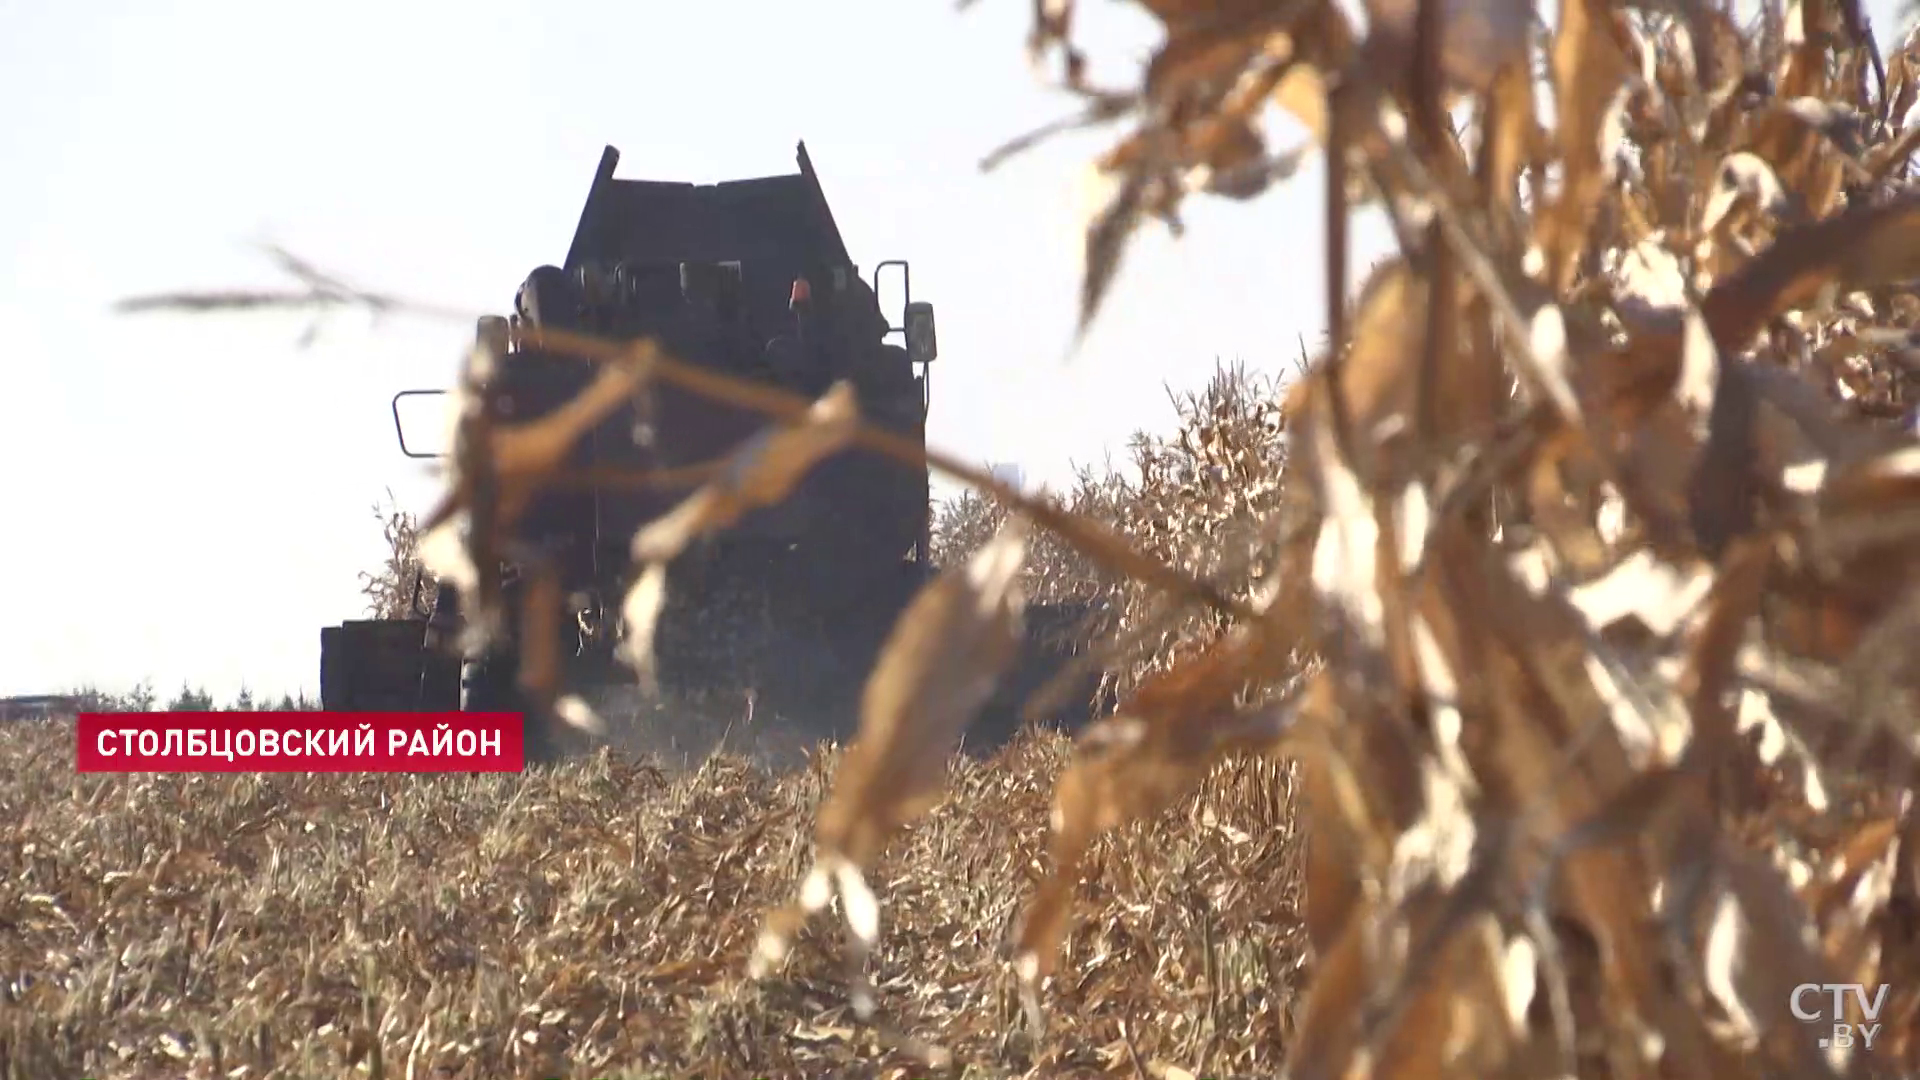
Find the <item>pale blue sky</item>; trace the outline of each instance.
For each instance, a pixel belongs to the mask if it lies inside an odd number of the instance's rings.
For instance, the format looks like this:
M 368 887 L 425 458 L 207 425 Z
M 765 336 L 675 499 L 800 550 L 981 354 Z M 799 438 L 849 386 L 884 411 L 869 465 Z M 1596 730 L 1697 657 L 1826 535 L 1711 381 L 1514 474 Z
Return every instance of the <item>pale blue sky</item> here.
M 1253 206 L 1196 201 L 1184 240 L 1147 237 L 1078 358 L 1063 365 L 1076 292 L 1074 192 L 1085 162 L 1113 136 L 1065 138 L 985 176 L 975 166 L 999 142 L 1072 107 L 1034 81 L 1022 55 L 1030 4 L 985 0 L 963 15 L 947 0 L 528 2 L 524 0 L 339 0 L 320 6 L 212 0 L 0 0 L 0 253 L 0 314 L 8 359 L 0 368 L 0 551 L 0 694 L 192 681 L 217 693 L 317 691 L 319 627 L 361 613 L 356 573 L 383 553 L 369 507 L 390 487 L 406 507 L 425 508 L 436 490 L 421 466 L 397 453 L 387 407 L 397 389 L 446 385 L 472 324 L 340 318 L 305 352 L 289 316 L 117 317 L 108 308 L 118 296 L 179 288 L 278 283 L 253 243 L 275 241 L 354 282 L 476 311 L 504 311 L 530 268 L 562 259 L 603 144 L 621 148 L 621 177 L 708 181 L 791 171 L 794 141 L 805 138 L 856 262 L 912 259 L 916 297 L 935 302 L 942 350 L 933 376 L 932 440 L 975 459 L 1019 462 L 1032 482 L 1065 480 L 1071 460 L 1097 460 L 1138 428 L 1164 429 L 1172 415 L 1162 386 L 1195 387 L 1220 357 L 1279 372 L 1321 328 L 1319 165 Z M 1097 78 L 1128 78 L 1157 33 L 1131 5 L 1087 4 L 1082 19 Z M 1385 249 L 1377 227 L 1362 233 L 1361 264 Z

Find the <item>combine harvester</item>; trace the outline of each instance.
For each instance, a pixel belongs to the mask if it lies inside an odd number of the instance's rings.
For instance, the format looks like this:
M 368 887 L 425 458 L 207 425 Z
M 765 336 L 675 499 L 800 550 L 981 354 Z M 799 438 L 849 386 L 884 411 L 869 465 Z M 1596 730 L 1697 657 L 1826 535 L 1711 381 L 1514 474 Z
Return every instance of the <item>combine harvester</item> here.
M 512 319 L 482 318 L 479 334 L 509 341 L 499 378 L 515 423 L 538 417 L 571 398 L 593 375 L 580 358 L 536 355 L 518 347 L 515 325 L 559 327 L 622 341 L 657 335 L 692 362 L 815 399 L 840 378 L 854 383 L 864 417 L 924 447 L 930 368 L 937 354 L 933 306 L 912 299 L 910 267 L 900 259 L 875 265 L 872 285 L 858 276 L 802 142 L 795 174 L 703 185 L 615 179 L 618 150 L 605 149 L 563 265 L 539 267 L 524 283 Z M 829 738 L 846 738 L 853 730 L 863 681 L 896 617 L 931 574 L 928 473 L 856 448 L 826 460 L 783 502 L 752 514 L 675 560 L 655 642 L 661 688 L 674 697 L 752 688 L 763 708 Z M 410 618 L 351 621 L 322 630 L 321 689 L 325 709 L 519 711 L 516 640 L 468 657 L 450 652 L 458 617 L 451 588 L 439 587 L 431 619 L 418 603 L 421 582 Z M 516 525 L 517 537 L 557 561 L 576 616 L 564 643 L 568 688 L 589 693 L 635 680 L 617 656 L 619 602 L 629 581 L 630 541 L 636 531 L 687 493 L 603 485 L 546 492 Z M 575 469 L 638 471 L 715 463 L 769 422 L 766 417 L 667 386 L 654 386 L 645 408 L 630 403 L 590 432 L 576 448 Z M 1028 614 L 1032 645 L 970 737 L 995 745 L 1014 729 L 1020 704 L 1056 670 L 1072 650 L 1055 643 L 1083 612 L 1035 606 Z M 898 272 L 903 302 L 897 323 L 880 309 L 876 288 L 885 271 Z M 400 420 L 400 399 L 444 390 L 408 390 L 394 396 L 393 413 L 403 455 L 435 457 L 409 448 Z M 551 733 L 529 730 L 529 757 L 552 756 Z M 1087 711 L 1070 707 L 1056 719 L 1073 726 Z

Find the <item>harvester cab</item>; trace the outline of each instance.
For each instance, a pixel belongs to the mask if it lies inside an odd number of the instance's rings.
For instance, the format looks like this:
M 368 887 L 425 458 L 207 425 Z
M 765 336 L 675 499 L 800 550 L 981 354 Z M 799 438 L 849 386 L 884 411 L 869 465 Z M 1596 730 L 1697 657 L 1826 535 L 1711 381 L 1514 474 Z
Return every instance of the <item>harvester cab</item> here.
M 933 308 L 912 296 L 911 268 L 903 259 L 879 262 L 866 282 L 848 253 L 803 143 L 797 173 L 705 185 L 615 179 L 618 150 L 605 148 L 565 260 L 533 270 L 519 290 L 510 316 L 482 318 L 476 332 L 502 358 L 494 376 L 509 423 L 535 419 L 571 399 L 594 375 L 590 360 L 530 349 L 526 327 L 559 327 L 613 340 L 656 337 L 682 360 L 812 397 L 840 379 L 852 382 L 867 420 L 924 446 L 931 364 L 938 355 Z M 848 728 L 862 677 L 890 626 L 930 569 L 930 491 L 925 470 L 853 449 L 822 463 L 784 502 L 751 514 L 675 562 L 654 646 L 662 680 L 670 689 L 747 688 L 771 704 L 825 715 L 827 734 Z M 322 696 L 326 709 L 518 710 L 516 642 L 501 642 L 483 655 L 454 657 L 435 646 L 459 620 L 455 593 L 442 586 L 433 605 L 402 619 L 351 621 L 322 632 Z M 686 494 L 610 483 L 544 492 L 516 523 L 516 541 L 553 561 L 575 601 L 576 624 L 565 629 L 570 686 L 623 682 L 609 617 L 626 585 L 631 536 Z M 655 385 L 582 437 L 569 464 L 601 475 L 712 464 L 765 427 L 768 418 L 673 386 Z M 441 456 L 409 442 L 401 401 L 445 390 L 408 390 L 394 396 L 392 408 L 402 454 L 416 458 Z M 882 310 L 877 291 L 886 274 L 898 274 L 901 303 L 896 317 Z M 543 741 L 529 729 L 529 751 Z

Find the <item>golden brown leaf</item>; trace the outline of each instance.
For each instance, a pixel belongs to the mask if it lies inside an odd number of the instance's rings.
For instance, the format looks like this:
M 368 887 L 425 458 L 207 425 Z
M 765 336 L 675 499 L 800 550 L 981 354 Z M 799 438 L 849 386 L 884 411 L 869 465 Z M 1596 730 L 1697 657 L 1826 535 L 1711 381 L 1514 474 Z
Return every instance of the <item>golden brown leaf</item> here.
M 901 615 L 864 690 L 860 730 L 844 756 L 817 818 L 814 861 L 801 886 L 797 906 L 774 913 L 760 937 L 748 971 L 761 978 L 787 955 L 796 927 L 837 893 L 854 940 L 851 962 L 856 988 L 855 1007 L 864 1018 L 874 1006 L 860 975 L 862 962 L 878 939 L 879 906 L 866 880 L 889 838 L 907 823 L 925 813 L 941 797 L 947 763 L 963 730 L 987 699 L 1020 644 L 1023 600 L 1018 579 L 1026 551 L 1025 527 L 1015 518 L 964 565 L 945 572 L 928 585 Z
M 731 453 L 718 475 L 667 513 L 644 526 L 633 538 L 632 555 L 644 568 L 627 593 L 621 609 L 628 628 L 623 650 L 645 682 L 651 683 L 653 630 L 665 602 L 666 565 L 698 537 L 733 525 L 750 510 L 774 504 L 787 497 L 811 469 L 849 445 L 859 430 L 858 402 L 851 383 L 843 381 L 835 384 L 796 424 L 768 428 Z
M 1720 348 L 1743 349 L 1766 322 L 1783 313 L 1813 304 L 1823 292 L 1868 289 L 1920 275 L 1920 196 L 1909 195 L 1880 205 L 1859 209 L 1786 231 L 1766 250 L 1710 289 L 1701 308 Z
M 1258 632 L 1233 635 L 1188 663 L 1150 680 L 1120 711 L 1085 730 L 1076 742 L 1074 757 L 1055 783 L 1049 847 L 1051 870 L 1023 914 L 1015 961 L 1023 983 L 1031 988 L 1052 972 L 1071 914 L 1072 894 L 1084 857 L 1098 836 L 1159 812 L 1190 791 L 1220 759 L 1237 749 L 1270 745 L 1273 722 L 1248 725 L 1234 723 L 1233 698 L 1261 661 L 1265 639 Z
M 1448 84 L 1478 92 L 1488 89 L 1503 70 L 1525 59 L 1534 12 L 1531 0 L 1442 0 L 1441 20 L 1444 27 L 1440 60 Z M 1418 0 L 1368 0 L 1366 7 L 1372 32 L 1392 35 L 1410 43 L 1414 35 Z
M 1024 602 L 1019 582 L 1027 540 L 1021 519 L 1012 519 L 965 564 L 932 581 L 900 617 L 865 687 L 859 734 L 846 753 L 833 793 L 821 809 L 817 834 L 822 847 L 864 868 L 872 866 L 889 834 L 926 811 L 939 796 L 946 765 L 967 725 L 987 699 L 1020 644 Z
M 797 424 L 768 428 L 732 453 L 720 474 L 665 515 L 644 527 L 633 539 L 634 557 L 651 562 L 675 558 L 698 536 L 734 525 L 748 510 L 771 505 L 787 497 L 809 471 L 850 444 L 860 416 L 853 385 L 844 381 L 835 384 Z
M 1607 181 L 1606 154 L 1610 148 L 1603 146 L 1605 118 L 1630 70 L 1621 46 L 1613 9 L 1599 0 L 1562 0 L 1552 58 L 1555 98 L 1559 122 L 1555 133 L 1564 173 L 1559 198 L 1541 220 L 1537 237 L 1546 256 L 1549 282 L 1560 291 L 1570 286 L 1577 267 L 1576 254 L 1585 246 L 1587 229 Z
M 583 434 L 630 399 L 648 376 L 653 349 L 642 343 L 628 362 L 604 366 L 581 393 L 542 418 L 519 425 L 504 425 L 493 431 L 493 462 L 501 491 L 499 512 L 502 524 L 511 524 L 525 508 L 539 483 L 557 469 Z

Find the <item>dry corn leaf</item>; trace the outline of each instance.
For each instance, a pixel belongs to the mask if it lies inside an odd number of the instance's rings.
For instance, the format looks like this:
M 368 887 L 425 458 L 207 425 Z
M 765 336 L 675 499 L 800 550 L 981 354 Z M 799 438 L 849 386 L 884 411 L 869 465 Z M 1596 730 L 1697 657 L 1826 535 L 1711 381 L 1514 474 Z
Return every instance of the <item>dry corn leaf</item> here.
M 1486 91 L 1503 70 L 1526 59 L 1535 13 L 1531 0 L 1442 0 L 1439 16 L 1444 30 L 1440 45 L 1440 62 L 1448 85 L 1475 91 Z M 1371 33 L 1392 35 L 1410 46 L 1414 38 L 1419 0 L 1370 0 L 1365 4 Z
M 797 905 L 773 913 L 758 940 L 748 973 L 759 979 L 785 958 L 799 925 L 837 893 L 853 939 L 850 961 L 856 1011 L 864 1018 L 872 1014 L 873 1001 L 864 981 L 863 964 L 878 938 L 879 904 L 866 881 L 890 836 L 929 810 L 942 795 L 947 763 L 964 729 L 985 702 L 1021 642 L 1023 600 L 1018 579 L 1026 551 L 1026 527 L 1014 518 L 964 565 L 951 569 L 929 583 L 901 615 L 865 687 L 859 733 L 845 753 L 817 818 L 814 861 L 800 888 Z
M 491 432 L 493 473 L 500 488 L 498 522 L 501 527 L 510 526 L 532 498 L 537 487 L 561 465 L 579 438 L 614 410 L 629 401 L 647 377 L 654 350 L 641 343 L 628 361 L 602 367 L 590 384 L 580 394 L 539 419 L 516 425 L 499 425 Z
M 1021 519 L 1012 519 L 966 563 L 933 580 L 901 616 L 865 687 L 859 733 L 844 755 L 833 793 L 820 810 L 818 833 L 822 846 L 862 867 L 872 866 L 887 838 L 902 825 L 925 812 L 939 796 L 948 760 L 975 714 L 986 701 L 1021 641 L 1023 601 L 1019 579 L 1027 542 Z
M 1768 249 L 1713 286 L 1701 304 L 1715 341 L 1722 349 L 1743 350 L 1766 323 L 1776 317 L 1848 291 L 1869 289 L 1920 276 L 1920 196 L 1905 196 L 1885 203 L 1850 211 L 1785 231 Z
M 1143 72 L 1143 92 L 1151 100 L 1170 104 L 1188 96 L 1214 94 L 1233 84 L 1247 64 L 1266 48 L 1271 35 L 1284 30 L 1310 6 L 1299 1 L 1275 3 L 1270 0 L 1231 0 L 1209 3 L 1173 3 L 1168 0 L 1145 0 L 1145 4 L 1166 25 L 1166 38 Z
M 730 455 L 718 476 L 664 515 L 642 528 L 634 537 L 632 547 L 635 558 L 649 563 L 679 556 L 696 537 L 732 526 L 750 510 L 775 504 L 789 495 L 809 471 L 850 444 L 859 424 L 859 410 L 853 384 L 842 380 L 829 389 L 804 417 L 792 425 L 770 426 Z
M 1110 198 L 1094 215 L 1085 228 L 1082 277 L 1076 337 L 1083 336 L 1098 312 L 1119 271 L 1125 251 L 1145 213 L 1149 177 L 1143 168 L 1137 168 L 1123 177 L 1112 190 Z
M 1631 72 L 1616 29 L 1614 9 L 1600 0 L 1562 0 L 1552 57 L 1555 100 L 1559 121 L 1555 135 L 1564 172 L 1560 196 L 1542 217 L 1536 238 L 1545 254 L 1549 281 L 1558 291 L 1568 288 L 1577 269 L 1577 253 L 1584 247 L 1592 215 L 1608 182 L 1607 149 L 1603 144 L 1607 112 L 1617 107 L 1624 82 Z
M 1263 635 L 1253 632 L 1232 635 L 1190 662 L 1148 681 L 1120 711 L 1088 728 L 1076 741 L 1074 757 L 1055 783 L 1049 845 L 1050 871 L 1023 913 L 1015 957 L 1016 970 L 1029 991 L 1052 972 L 1071 915 L 1072 893 L 1086 854 L 1099 836 L 1158 813 L 1187 793 L 1226 755 L 1239 749 L 1272 745 L 1286 725 L 1287 704 L 1270 706 L 1247 718 L 1233 708 L 1234 697 L 1252 673 L 1267 643 Z
M 667 513 L 642 527 L 632 539 L 632 554 L 643 569 L 627 592 L 621 608 L 628 632 L 622 647 L 628 660 L 646 683 L 652 685 L 654 629 L 666 600 L 667 564 L 699 537 L 731 526 L 753 509 L 772 505 L 787 497 L 811 469 L 851 444 L 859 429 L 859 411 L 853 384 L 843 381 L 835 384 L 796 423 L 765 429 L 730 455 L 718 475 Z
M 550 483 L 580 437 L 638 392 L 651 375 L 660 354 L 652 340 L 641 340 L 612 353 L 611 359 L 577 395 L 537 419 L 514 425 L 500 422 L 496 376 L 505 360 L 503 327 L 495 320 L 482 322 L 462 370 L 456 395 L 455 438 L 447 493 L 421 523 L 420 553 L 425 571 L 453 584 L 460 591 L 469 647 L 485 644 L 497 635 L 505 617 L 499 566 L 512 555 L 512 527 L 542 486 Z

